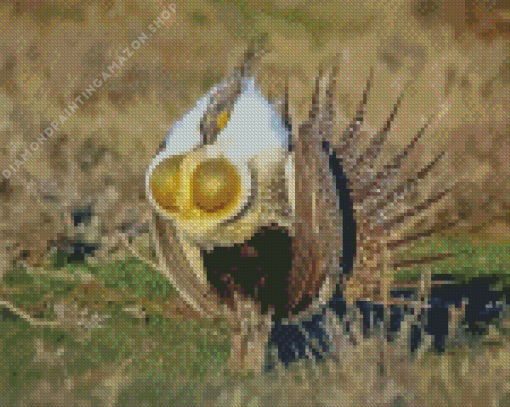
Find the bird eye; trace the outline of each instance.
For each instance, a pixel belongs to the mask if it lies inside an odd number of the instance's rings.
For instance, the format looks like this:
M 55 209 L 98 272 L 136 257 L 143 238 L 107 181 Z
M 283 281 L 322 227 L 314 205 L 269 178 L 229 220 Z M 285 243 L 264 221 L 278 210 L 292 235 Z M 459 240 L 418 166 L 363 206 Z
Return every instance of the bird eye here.
M 153 172 L 151 181 L 152 193 L 152 197 L 161 208 L 171 213 L 179 213 L 178 196 L 181 189 L 181 174 L 180 167 L 185 156 L 175 156 L 169 159 L 160 162 Z
M 219 131 L 223 130 L 226 126 L 230 118 L 230 112 L 228 111 L 224 111 L 224 112 L 220 114 L 217 120 L 217 127 L 218 131 Z
M 236 168 L 226 160 L 222 159 L 215 159 L 203 162 L 197 166 L 191 178 L 191 202 L 193 206 L 206 214 L 212 215 L 216 215 L 220 212 L 224 212 L 229 210 L 238 202 L 241 189 L 241 178 Z

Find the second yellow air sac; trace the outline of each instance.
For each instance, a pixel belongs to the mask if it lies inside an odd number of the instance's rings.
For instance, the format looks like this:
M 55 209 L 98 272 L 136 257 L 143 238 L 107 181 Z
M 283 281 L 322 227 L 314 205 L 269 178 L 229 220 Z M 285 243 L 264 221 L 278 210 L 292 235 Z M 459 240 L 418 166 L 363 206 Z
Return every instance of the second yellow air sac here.
M 191 203 L 193 207 L 199 209 L 204 216 L 222 213 L 230 210 L 238 202 L 241 190 L 241 178 L 236 168 L 225 159 L 219 158 L 202 162 L 195 169 L 191 178 Z

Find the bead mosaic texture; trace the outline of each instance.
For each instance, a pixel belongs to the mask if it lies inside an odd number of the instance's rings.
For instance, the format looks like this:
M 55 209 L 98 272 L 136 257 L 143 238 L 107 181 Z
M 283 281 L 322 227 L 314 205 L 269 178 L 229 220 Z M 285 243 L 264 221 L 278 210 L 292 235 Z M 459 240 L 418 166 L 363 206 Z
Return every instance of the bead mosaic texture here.
M 9 0 L 0 5 L 3 24 L 0 51 L 0 407 L 55 406 L 508 406 L 510 401 L 510 273 L 509 9 L 506 1 L 393 0 L 337 2 L 202 0 L 180 2 Z

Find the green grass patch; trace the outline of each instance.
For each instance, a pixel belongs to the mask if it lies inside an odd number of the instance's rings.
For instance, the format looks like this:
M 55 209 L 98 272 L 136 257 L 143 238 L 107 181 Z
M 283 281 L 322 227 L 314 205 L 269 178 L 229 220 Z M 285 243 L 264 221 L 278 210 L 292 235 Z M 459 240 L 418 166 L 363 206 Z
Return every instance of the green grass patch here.
M 14 317 L 16 322 L 5 320 L 0 323 L 0 393 L 5 395 L 8 405 L 17 405 L 40 378 L 49 378 L 57 384 L 62 375 L 76 379 L 76 397 L 93 399 L 93 390 L 97 384 L 96 377 L 107 377 L 113 366 L 123 367 L 122 373 L 138 384 L 126 394 L 123 400 L 158 401 L 170 401 L 169 394 L 175 394 L 176 400 L 189 399 L 190 385 L 198 385 L 212 371 L 221 369 L 225 365 L 229 352 L 229 341 L 225 331 L 207 320 L 191 321 L 180 319 L 165 318 L 151 307 L 145 309 L 146 318 L 137 318 L 122 309 L 127 305 L 136 305 L 136 299 L 150 300 L 161 305 L 175 294 L 173 287 L 154 270 L 132 257 L 100 268 L 84 265 L 73 265 L 60 269 L 35 270 L 27 271 L 20 267 L 6 275 L 3 282 L 4 287 L 17 292 L 10 300 L 23 310 L 43 297 L 48 309 L 41 321 L 52 321 L 55 314 L 51 306 L 57 303 L 71 307 L 77 305 L 79 310 L 91 309 L 106 320 L 100 326 L 86 328 L 74 326 L 44 327 L 33 326 L 23 319 Z M 36 344 L 41 344 L 47 354 L 46 358 L 37 357 Z M 48 376 L 46 372 L 50 358 L 54 360 L 53 375 Z M 187 382 L 186 394 L 182 394 L 177 384 Z
M 480 240 L 473 236 L 466 235 L 459 237 L 435 237 L 426 241 L 418 243 L 408 251 L 398 256 L 398 259 L 409 259 L 451 253 L 455 254 L 454 256 L 427 266 L 432 268 L 432 275 L 448 275 L 460 282 L 465 282 L 475 278 L 496 277 L 505 285 L 510 285 L 510 243 L 502 242 L 488 242 Z M 395 276 L 397 280 L 416 280 L 423 270 L 423 266 L 408 268 L 396 272 Z
M 117 381 L 117 374 L 130 379 L 126 381 L 119 381 L 116 398 L 118 406 L 141 405 L 167 405 L 200 404 L 206 395 L 211 375 L 223 375 L 230 351 L 229 332 L 224 328 L 207 320 L 189 320 L 172 318 L 163 312 L 168 303 L 177 293 L 171 284 L 155 270 L 135 258 L 131 257 L 96 268 L 88 264 L 70 264 L 65 267 L 26 270 L 20 266 L 6 274 L 0 287 L 6 300 L 23 310 L 33 309 L 36 305 L 45 310 L 38 320 L 43 321 L 58 320 L 54 304 L 87 311 L 87 319 L 92 312 L 104 320 L 100 325 L 89 327 L 77 327 L 72 324 L 55 327 L 36 327 L 4 308 L 0 331 L 0 403 L 17 406 L 44 378 L 59 387 L 63 378 L 73 378 L 75 385 L 73 393 L 77 399 L 95 400 L 101 405 L 96 392 L 109 380 Z M 459 239 L 438 237 L 425 242 L 421 242 L 403 255 L 407 258 L 454 252 L 457 256 L 432 265 L 433 274 L 450 274 L 458 280 L 466 280 L 486 275 L 497 275 L 508 284 L 508 243 L 489 243 L 466 237 Z M 408 280 L 418 277 L 419 267 L 398 272 L 397 278 Z M 127 312 L 126 307 L 143 308 L 143 317 Z

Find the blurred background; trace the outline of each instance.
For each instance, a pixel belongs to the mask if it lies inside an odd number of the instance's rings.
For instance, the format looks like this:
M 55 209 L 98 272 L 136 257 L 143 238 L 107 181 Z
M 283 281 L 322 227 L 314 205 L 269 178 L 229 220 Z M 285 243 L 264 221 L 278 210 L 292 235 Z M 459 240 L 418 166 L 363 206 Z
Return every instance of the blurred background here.
M 225 375 L 224 364 L 229 352 L 229 333 L 219 325 L 197 319 L 179 299 L 170 284 L 145 262 L 135 258 L 117 238 L 121 235 L 149 260 L 155 261 L 149 239 L 150 208 L 145 200 L 144 173 L 172 125 L 237 64 L 251 38 L 267 32 L 272 51 L 262 62 L 258 78 L 265 97 L 277 101 L 282 97 L 286 78 L 294 80 L 292 99 L 298 123 L 308 111 L 313 84 L 319 67 L 339 63 L 338 105 L 345 123 L 354 113 L 371 66 L 377 69 L 366 120 L 375 128 L 381 126 L 407 79 L 414 78 L 413 90 L 406 95 L 385 152 L 405 146 L 427 118 L 441 107 L 446 111 L 408 161 L 403 173 L 411 173 L 444 147 L 449 156 L 433 176 L 438 179 L 461 178 L 461 186 L 445 201 L 437 215 L 446 221 L 455 215 L 463 219 L 454 230 L 421 243 L 414 251 L 461 251 L 471 255 L 447 260 L 435 268 L 436 274 L 452 274 L 457 278 L 493 276 L 506 288 L 508 281 L 510 232 L 509 43 L 510 1 L 453 0 L 329 1 L 196 0 L 170 4 L 163 1 L 4 1 L 0 2 L 0 13 L 4 26 L 0 40 L 0 171 L 10 171 L 10 177 L 0 177 L 0 300 L 5 306 L 0 317 L 0 405 L 181 405 L 187 404 L 248 405 L 294 405 L 293 400 L 310 400 L 309 405 L 351 405 L 368 398 L 372 391 L 365 377 L 376 368 L 365 347 L 366 366 L 357 371 L 352 367 L 299 368 L 269 385 Z M 400 400 L 417 405 L 491 405 L 510 396 L 507 340 L 498 337 L 493 347 L 479 349 L 480 358 L 460 350 L 449 358 L 430 355 L 424 361 L 397 369 L 378 399 L 383 404 Z M 63 113 L 69 118 L 33 152 L 29 146 Z M 120 65 L 88 99 L 82 93 L 115 62 Z M 165 9 L 171 13 L 153 33 L 149 28 Z M 83 102 L 73 114 L 64 113 L 80 94 Z M 150 37 L 139 47 L 131 44 L 144 33 Z M 422 272 L 407 269 L 404 280 Z M 403 398 L 412 381 L 414 391 Z M 289 395 L 285 388 L 300 389 Z M 232 385 L 223 392 L 225 380 Z

